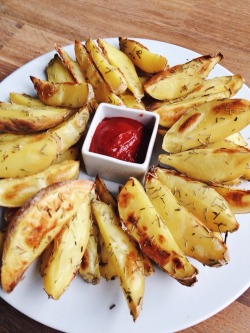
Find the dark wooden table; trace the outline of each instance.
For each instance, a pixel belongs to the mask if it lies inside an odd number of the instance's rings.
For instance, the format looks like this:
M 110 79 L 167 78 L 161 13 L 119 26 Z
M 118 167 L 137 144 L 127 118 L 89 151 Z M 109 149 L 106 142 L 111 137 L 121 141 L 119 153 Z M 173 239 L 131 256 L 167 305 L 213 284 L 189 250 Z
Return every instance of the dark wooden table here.
M 250 39 L 250 2 L 245 0 L 206 1 L 202 0 L 176 0 L 172 1 L 156 0 L 135 1 L 131 0 L 124 1 L 118 0 L 70 1 L 48 0 L 41 1 L 31 0 L 27 1 L 7 0 L 0 0 L 0 81 L 16 69 L 32 59 L 48 51 L 52 50 L 55 42 L 62 45 L 71 44 L 75 39 L 84 40 L 88 38 L 100 38 L 121 36 L 153 39 L 179 45 L 193 50 L 202 54 L 214 53 L 219 51 L 223 53 L 224 58 L 221 64 L 232 72 L 241 74 L 245 77 L 246 83 L 250 87 L 250 67 L 249 63 Z M 223 332 L 242 333 L 250 332 L 250 288 L 245 293 L 229 306 L 211 318 L 193 327 L 182 331 L 182 333 L 218 333 Z M 34 321 L 22 314 L 0 299 L 0 333 L 28 332 L 55 333 L 56 331 Z

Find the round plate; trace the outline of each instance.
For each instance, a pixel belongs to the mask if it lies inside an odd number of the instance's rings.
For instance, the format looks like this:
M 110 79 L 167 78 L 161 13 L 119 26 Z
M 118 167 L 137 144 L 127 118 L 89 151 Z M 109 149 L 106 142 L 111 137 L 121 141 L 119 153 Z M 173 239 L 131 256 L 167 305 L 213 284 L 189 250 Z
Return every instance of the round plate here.
M 250 245 L 249 239 L 250 231 L 249 215 L 236 215 L 241 227 L 238 231 L 228 236 L 227 242 L 231 258 L 228 265 L 218 268 L 204 267 L 196 261 L 190 260 L 199 270 L 198 281 L 193 287 L 185 287 L 157 268 L 153 276 L 146 278 L 145 294 L 142 312 L 134 324 L 118 281 L 106 282 L 103 278 L 99 285 L 94 286 L 86 283 L 78 276 L 74 279 L 67 290 L 58 301 L 49 299 L 43 289 L 42 280 L 39 274 L 36 262 L 27 270 L 22 281 L 18 285 L 11 294 L 6 294 L 0 288 L 0 296 L 11 305 L 29 317 L 50 327 L 66 332 L 77 333 L 83 332 L 136 333 L 149 333 L 153 332 L 162 333 L 178 331 L 194 325 L 210 317 L 227 306 L 242 294 L 250 286 L 250 265 L 245 265 L 249 261 Z M 56 51 L 52 51 L 28 63 L 6 78 L 0 85 L 0 100 L 8 100 L 10 92 L 18 92 L 30 94 L 34 94 L 34 88 L 28 76 L 32 75 L 41 78 L 45 78 L 45 67 Z M 143 39 L 137 39 L 154 53 L 159 53 L 167 57 L 171 66 L 176 64 L 183 63 L 200 55 L 190 50 L 166 43 Z M 216 65 L 210 76 L 230 75 L 231 73 L 220 65 Z M 247 99 L 250 94 L 249 88 L 244 85 L 237 96 Z M 72 44 L 64 48 L 69 54 L 74 55 L 74 49 Z M 118 48 L 118 38 L 106 40 Z M 107 183 L 112 192 L 117 190 L 117 184 Z M 241 133 L 247 138 L 249 127 Z M 81 177 L 85 178 L 83 171 Z M 244 76 L 244 68 L 241 74 Z

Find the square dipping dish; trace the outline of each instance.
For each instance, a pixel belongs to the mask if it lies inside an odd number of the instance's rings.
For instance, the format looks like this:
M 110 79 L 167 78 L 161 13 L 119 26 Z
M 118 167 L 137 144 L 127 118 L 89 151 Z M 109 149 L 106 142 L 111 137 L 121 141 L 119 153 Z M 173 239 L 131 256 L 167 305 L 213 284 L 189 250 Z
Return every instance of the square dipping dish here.
M 82 147 L 82 155 L 86 170 L 86 173 L 90 176 L 94 177 L 97 175 L 101 178 L 121 184 L 128 180 L 131 177 L 136 177 L 139 181 L 143 180 L 145 174 L 148 170 L 157 134 L 159 122 L 159 115 L 149 111 L 128 108 L 105 103 L 101 103 L 98 107 L 94 115 Z M 132 162 L 123 160 L 100 153 L 90 151 L 90 147 L 95 133 L 98 126 L 102 121 L 116 117 L 120 117 L 134 120 L 142 124 L 144 129 L 143 132 L 141 147 L 142 153 L 139 161 Z M 141 153 L 138 150 L 138 155 Z

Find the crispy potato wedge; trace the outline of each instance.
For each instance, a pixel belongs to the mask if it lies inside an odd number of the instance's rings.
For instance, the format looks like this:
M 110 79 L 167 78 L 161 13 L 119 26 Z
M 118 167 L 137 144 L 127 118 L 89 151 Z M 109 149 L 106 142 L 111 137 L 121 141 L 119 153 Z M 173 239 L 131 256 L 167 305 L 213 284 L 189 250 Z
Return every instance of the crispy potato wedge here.
M 123 75 L 118 68 L 117 68 L 110 64 L 106 57 L 105 57 L 100 48 L 96 45 L 92 39 L 88 39 L 85 44 L 86 48 L 90 55 L 97 69 L 101 74 L 103 78 L 108 85 L 111 90 L 112 91 L 116 94 L 119 94 L 124 93 L 127 88 L 127 83 Z
M 56 44 L 55 47 L 56 50 L 60 56 L 63 62 L 63 63 L 70 72 L 74 78 L 77 83 L 82 83 L 86 82 L 85 78 L 82 72 L 78 63 L 72 59 L 69 55 L 61 46 Z
M 156 175 L 164 186 L 170 189 L 172 193 L 179 203 L 195 216 L 208 228 L 215 232 L 223 233 L 236 231 L 239 227 L 238 223 L 228 204 L 223 197 L 216 192 L 213 188 L 203 183 L 183 175 L 173 170 L 168 170 L 159 167 L 149 171 L 151 173 Z
M 196 149 L 185 151 L 179 153 L 167 155 L 168 154 L 159 154 L 159 162 L 162 164 L 167 165 L 176 169 L 180 172 L 194 179 L 207 183 L 220 183 L 232 181 L 245 174 L 249 170 L 250 156 L 250 151 L 243 151 L 241 148 L 237 149 L 225 149 L 227 148 L 213 149 L 206 148 L 204 149 Z
M 20 280 L 22 276 L 31 263 L 41 254 L 46 247 L 56 236 L 60 231 L 64 224 L 68 223 L 76 214 L 79 211 L 82 204 L 82 198 L 85 198 L 87 192 L 91 191 L 93 187 L 93 182 L 84 180 L 70 180 L 57 183 L 43 189 L 36 195 L 22 206 L 12 218 L 8 228 L 4 245 L 1 275 L 1 281 L 3 290 L 8 293 L 12 291 Z
M 46 70 L 47 80 L 52 83 L 57 83 L 70 82 L 75 83 L 76 81 L 73 76 L 69 70 L 64 64 L 62 60 L 57 53 L 54 56 L 49 62 L 45 70 Z
M 152 97 L 158 100 L 171 100 L 182 97 L 194 90 L 197 85 L 202 83 L 209 74 L 214 67 L 223 57 L 221 53 L 214 55 L 207 55 L 198 57 L 186 63 L 177 65 L 152 76 L 144 85 L 145 91 Z
M 101 277 L 99 265 L 98 244 L 98 229 L 96 223 L 92 223 L 90 230 L 90 234 L 86 249 L 85 249 L 78 272 L 79 275 L 88 283 L 95 285 L 99 283 Z
M 174 239 L 184 254 L 197 260 L 204 265 L 218 267 L 228 263 L 228 251 L 227 247 L 222 240 L 215 236 L 213 232 L 206 227 L 203 223 L 180 204 L 170 191 L 156 176 L 152 176 L 152 173 L 148 173 L 146 178 L 145 187 L 146 192 L 149 198 L 156 210 L 163 220 L 169 229 Z
M 91 215 L 90 194 L 93 184 L 92 182 L 87 181 L 86 185 L 82 182 L 82 189 L 74 199 L 74 213 L 67 222 L 63 225 L 61 230 L 54 239 L 53 248 L 43 275 L 43 284 L 45 292 L 54 299 L 58 300 L 66 290 L 77 273 L 84 253 L 88 243 L 90 233 L 90 229 L 92 221 L 90 215 Z
M 166 272 L 182 284 L 189 286 L 193 285 L 196 281 L 197 270 L 188 260 L 178 246 L 173 237 L 170 231 L 155 209 L 149 198 L 146 194 L 144 189 L 140 182 L 135 178 L 131 177 L 121 189 L 118 195 L 118 208 L 120 217 L 123 227 L 128 233 L 132 237 L 138 242 L 141 249 L 145 254 L 162 268 Z
M 6 102 L 0 102 L 0 132 L 21 134 L 39 132 L 56 126 L 62 122 L 75 112 L 75 109 L 63 108 L 58 108 L 45 106 L 39 107 L 29 107 L 17 104 L 10 103 Z
M 131 39 L 119 37 L 119 44 L 120 50 L 126 54 L 135 66 L 139 68 L 146 73 L 153 74 L 157 73 L 162 71 L 168 67 L 168 62 L 166 58 L 162 55 L 153 53 L 150 51 L 143 45 L 139 42 Z
M 36 90 L 40 100 L 47 105 L 61 107 L 80 108 L 89 103 L 90 103 L 94 96 L 93 90 L 91 85 L 85 82 L 81 83 L 64 82 L 60 83 L 53 83 L 39 79 L 33 76 L 30 77 L 34 85 L 35 90 Z
M 144 95 L 144 93 L 142 85 L 140 81 L 133 63 L 132 62 L 127 56 L 127 55 L 115 47 L 111 45 L 103 39 L 98 38 L 97 42 L 98 44 L 109 61 L 113 66 L 119 69 L 124 76 L 127 82 L 128 88 L 139 101 Z
M 164 137 L 162 147 L 166 152 L 175 153 L 198 147 L 202 145 L 206 145 L 212 142 L 218 141 L 238 132 L 250 123 L 250 102 L 242 99 L 225 99 L 221 100 L 211 101 L 189 109 L 169 130 Z
M 238 75 L 232 76 L 226 76 L 218 77 L 210 79 L 204 81 L 200 84 L 191 92 L 187 95 L 181 98 L 169 101 L 158 101 L 153 103 L 147 107 L 148 110 L 160 114 L 160 125 L 167 127 L 173 126 L 175 122 L 181 118 L 181 117 L 189 108 L 197 106 L 210 101 L 225 98 L 229 98 L 236 94 L 238 90 L 243 86 L 244 80 L 242 76 Z
M 213 186 L 214 190 L 216 190 L 227 202 L 230 207 L 231 211 L 236 214 L 239 214 L 250 213 L 250 190 L 236 188 L 228 186 L 220 186 L 216 185 L 218 186 Z
M 66 180 L 77 179 L 79 175 L 79 161 L 68 160 L 56 165 L 52 165 L 43 171 L 33 175 L 21 178 L 14 178 L 0 179 L 0 206 L 7 207 L 21 207 L 25 202 L 31 198 L 38 192 L 42 189 L 54 183 Z
M 31 96 L 27 94 L 24 94 L 13 92 L 12 91 L 9 95 L 10 102 L 20 105 L 26 106 L 29 107 L 45 107 L 45 104 L 43 103 L 36 97 Z
M 76 58 L 83 73 L 86 78 L 87 82 L 91 84 L 93 88 L 96 101 L 99 103 L 103 102 L 112 104 L 117 105 L 123 105 L 122 100 L 115 94 L 111 90 L 96 68 L 91 59 L 84 45 L 79 41 L 75 41 L 75 50 Z
M 119 94 L 119 97 L 123 102 L 126 107 L 131 108 L 142 110 L 145 110 L 145 106 L 143 102 L 140 100 L 136 99 L 134 95 L 129 91 L 127 91 L 122 94 Z
M 42 278 L 44 276 L 46 268 L 47 268 L 48 264 L 54 248 L 54 238 L 46 247 L 42 253 L 39 258 L 40 259 L 39 272 Z
M 97 175 L 95 178 L 96 192 L 97 195 L 100 200 L 108 205 L 111 205 L 115 210 L 117 207 L 117 201 L 108 189 L 104 181 Z
M 144 294 L 144 287 L 145 283 L 143 263 L 140 255 L 135 244 L 126 233 L 122 230 L 119 219 L 112 208 L 112 207 L 100 201 L 96 200 L 92 202 L 92 210 L 99 227 L 100 232 L 103 238 L 108 251 L 113 254 L 111 257 L 121 284 L 127 303 L 134 320 L 135 321 L 138 317 L 141 311 Z

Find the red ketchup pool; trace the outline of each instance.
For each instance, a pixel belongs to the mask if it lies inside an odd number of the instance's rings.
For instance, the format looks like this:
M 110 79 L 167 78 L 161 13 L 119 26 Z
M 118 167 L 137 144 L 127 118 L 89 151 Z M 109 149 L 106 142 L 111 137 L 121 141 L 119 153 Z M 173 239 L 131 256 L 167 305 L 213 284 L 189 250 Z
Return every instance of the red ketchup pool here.
M 149 141 L 149 133 L 142 123 L 136 120 L 130 118 L 122 117 L 115 117 L 109 118 L 107 117 L 102 120 L 97 127 L 93 136 L 90 146 L 90 152 L 98 153 L 99 154 L 109 156 L 121 160 L 129 162 L 138 163 L 143 163 L 144 161 L 147 148 Z

